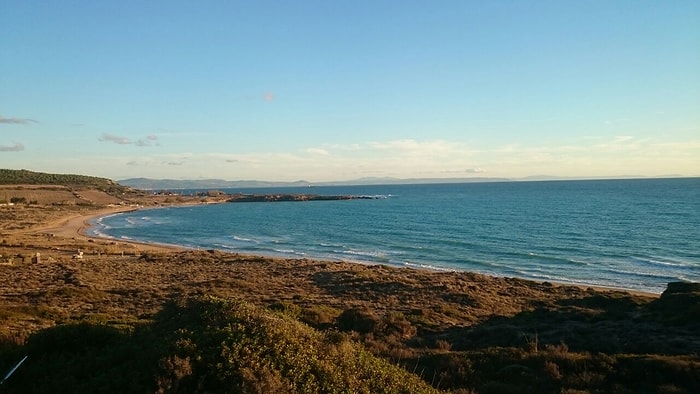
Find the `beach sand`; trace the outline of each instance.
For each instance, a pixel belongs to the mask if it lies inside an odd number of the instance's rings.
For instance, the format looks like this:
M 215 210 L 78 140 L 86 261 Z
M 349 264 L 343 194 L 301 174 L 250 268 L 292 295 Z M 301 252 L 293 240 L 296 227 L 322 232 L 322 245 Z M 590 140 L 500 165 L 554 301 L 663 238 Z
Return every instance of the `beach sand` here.
M 58 220 L 48 228 L 41 230 L 45 232 L 52 232 L 55 236 L 70 237 L 77 237 L 83 240 L 103 240 L 106 238 L 93 237 L 88 234 L 88 230 L 91 225 L 91 222 L 100 218 L 120 213 L 135 211 L 140 209 L 131 207 L 129 208 L 115 207 L 113 208 L 108 208 L 92 213 L 73 217 L 63 220 Z M 125 241 L 121 240 L 119 241 L 131 245 L 136 250 L 142 252 L 160 252 L 183 251 L 187 248 L 180 246 L 140 242 L 131 240 Z

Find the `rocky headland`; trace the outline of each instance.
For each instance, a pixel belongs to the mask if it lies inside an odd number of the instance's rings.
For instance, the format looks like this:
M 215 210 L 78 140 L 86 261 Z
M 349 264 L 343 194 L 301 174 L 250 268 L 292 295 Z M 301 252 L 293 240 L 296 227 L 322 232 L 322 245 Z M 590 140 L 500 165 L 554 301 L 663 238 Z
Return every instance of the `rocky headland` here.
M 326 195 L 304 194 L 234 194 L 228 196 L 227 202 L 237 203 L 240 202 L 289 202 L 326 201 L 347 200 L 370 199 L 379 199 L 385 197 L 379 196 L 357 195 Z

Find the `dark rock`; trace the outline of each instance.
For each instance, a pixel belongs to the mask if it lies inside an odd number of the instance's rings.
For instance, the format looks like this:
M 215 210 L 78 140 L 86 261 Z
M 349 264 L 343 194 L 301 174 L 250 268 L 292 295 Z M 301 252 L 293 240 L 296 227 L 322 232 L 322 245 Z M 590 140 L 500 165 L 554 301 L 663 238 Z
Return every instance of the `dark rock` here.
M 700 326 L 700 283 L 688 282 L 673 282 L 668 284 L 666 291 L 663 292 L 659 299 L 653 302 L 649 307 L 664 321 L 670 324 L 679 325 Z

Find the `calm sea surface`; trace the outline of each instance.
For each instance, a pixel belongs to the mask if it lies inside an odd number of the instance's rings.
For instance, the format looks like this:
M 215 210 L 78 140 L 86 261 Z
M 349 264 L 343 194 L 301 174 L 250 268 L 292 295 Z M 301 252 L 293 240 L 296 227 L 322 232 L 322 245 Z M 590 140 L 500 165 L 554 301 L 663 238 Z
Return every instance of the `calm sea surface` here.
M 144 210 L 100 218 L 91 229 L 95 235 L 208 249 L 217 249 L 269 256 L 339 260 L 451 270 L 466 270 L 501 276 L 626 288 L 661 293 L 669 281 L 700 281 L 700 178 L 668 179 L 487 183 L 257 189 L 229 189 L 231 193 L 292 193 L 372 195 L 382 198 L 367 200 L 261 203 L 234 203 Z

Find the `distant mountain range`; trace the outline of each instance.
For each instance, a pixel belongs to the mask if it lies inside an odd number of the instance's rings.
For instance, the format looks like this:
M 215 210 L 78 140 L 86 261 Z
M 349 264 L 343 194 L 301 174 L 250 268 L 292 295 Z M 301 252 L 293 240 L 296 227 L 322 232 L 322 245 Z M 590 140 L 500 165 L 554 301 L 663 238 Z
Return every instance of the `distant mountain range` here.
M 119 180 L 119 184 L 143 190 L 202 189 L 252 188 L 273 187 L 296 187 L 319 186 L 377 185 L 406 184 L 451 183 L 482 182 L 492 182 L 507 181 L 511 179 L 503 178 L 412 178 L 372 177 L 346 181 L 320 182 L 311 182 L 303 180 L 288 182 L 260 181 L 256 180 L 242 180 L 230 181 L 219 179 L 186 180 L 166 179 L 134 178 Z
M 520 178 L 470 177 L 464 178 L 404 178 L 382 177 L 368 177 L 345 181 L 313 182 L 302 180 L 287 182 L 248 180 L 240 180 L 232 181 L 217 179 L 184 180 L 166 179 L 132 178 L 117 181 L 121 185 L 143 190 L 164 190 L 187 189 L 207 190 L 216 189 L 246 188 L 283 187 L 333 186 L 370 185 L 424 184 L 457 183 L 500 182 L 528 181 L 587 180 L 596 179 L 600 180 L 609 179 L 641 179 L 649 177 L 636 175 L 601 177 L 583 177 L 577 178 L 546 175 L 539 175 Z M 679 175 L 666 175 L 658 178 L 672 178 L 679 177 Z

